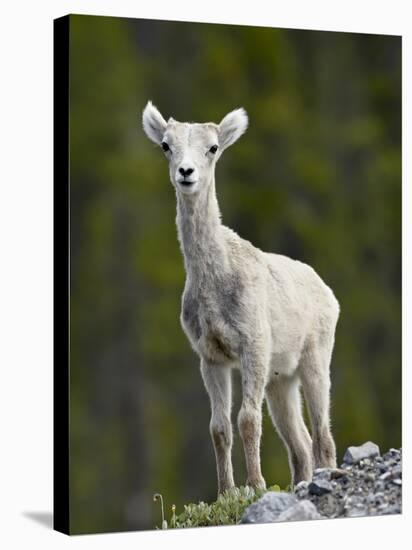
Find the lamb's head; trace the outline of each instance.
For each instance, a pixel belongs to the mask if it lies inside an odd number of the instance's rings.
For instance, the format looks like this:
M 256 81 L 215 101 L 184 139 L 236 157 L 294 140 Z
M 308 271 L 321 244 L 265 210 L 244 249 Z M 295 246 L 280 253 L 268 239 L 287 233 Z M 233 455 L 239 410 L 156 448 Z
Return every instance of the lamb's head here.
M 224 150 L 233 143 L 247 130 L 248 118 L 243 108 L 235 110 L 226 115 L 219 124 L 211 123 L 183 123 L 170 118 L 167 122 L 156 107 L 149 100 L 143 112 L 143 128 L 149 138 L 163 149 L 165 155 L 169 162 L 170 179 L 177 191 L 186 195 L 194 195 L 209 186 L 213 179 L 216 162 Z

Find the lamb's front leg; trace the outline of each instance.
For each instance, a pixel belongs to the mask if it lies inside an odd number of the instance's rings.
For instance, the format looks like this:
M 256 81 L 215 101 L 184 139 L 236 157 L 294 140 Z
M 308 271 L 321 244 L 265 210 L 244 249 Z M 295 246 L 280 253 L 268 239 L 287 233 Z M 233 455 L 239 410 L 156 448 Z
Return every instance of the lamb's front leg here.
M 266 484 L 261 472 L 260 457 L 260 443 L 262 431 L 262 404 L 264 396 L 264 392 L 266 375 L 266 362 L 263 357 L 258 354 L 247 354 L 242 358 L 241 365 L 241 369 L 243 397 L 240 411 L 238 417 L 238 424 L 239 430 L 243 443 L 248 476 L 246 484 L 256 488 L 265 488 Z
M 232 427 L 230 418 L 231 406 L 231 368 L 223 366 L 209 365 L 203 359 L 201 362 L 201 371 L 204 383 L 210 398 L 211 406 L 211 412 L 210 431 L 215 452 L 217 469 L 218 483 L 218 494 L 223 493 L 224 491 L 234 487 L 233 472 L 231 455 L 232 443 Z

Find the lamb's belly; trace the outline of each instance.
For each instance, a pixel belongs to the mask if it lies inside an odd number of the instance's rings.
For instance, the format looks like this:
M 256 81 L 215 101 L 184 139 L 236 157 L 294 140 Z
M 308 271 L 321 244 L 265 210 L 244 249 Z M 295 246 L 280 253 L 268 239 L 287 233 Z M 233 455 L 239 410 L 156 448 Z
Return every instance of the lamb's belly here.
M 271 335 L 272 337 L 271 355 L 270 364 L 272 372 L 282 374 L 286 376 L 290 376 L 294 374 L 298 367 L 303 347 L 306 339 L 307 331 L 305 323 L 303 321 L 294 323 L 285 323 L 283 322 L 273 323 L 271 327 L 272 331 Z
M 273 353 L 271 357 L 271 361 L 270 365 L 271 375 L 278 375 L 291 376 L 295 374 L 299 365 L 300 353 L 294 352 L 283 352 L 279 353 Z

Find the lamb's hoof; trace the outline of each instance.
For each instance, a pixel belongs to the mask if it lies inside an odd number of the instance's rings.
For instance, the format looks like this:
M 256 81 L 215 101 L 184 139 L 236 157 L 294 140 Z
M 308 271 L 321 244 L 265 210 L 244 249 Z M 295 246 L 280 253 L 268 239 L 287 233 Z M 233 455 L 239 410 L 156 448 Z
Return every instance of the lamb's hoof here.
M 251 487 L 255 489 L 266 489 L 266 483 L 263 477 L 257 477 L 259 478 L 247 479 L 246 484 L 246 485 Z

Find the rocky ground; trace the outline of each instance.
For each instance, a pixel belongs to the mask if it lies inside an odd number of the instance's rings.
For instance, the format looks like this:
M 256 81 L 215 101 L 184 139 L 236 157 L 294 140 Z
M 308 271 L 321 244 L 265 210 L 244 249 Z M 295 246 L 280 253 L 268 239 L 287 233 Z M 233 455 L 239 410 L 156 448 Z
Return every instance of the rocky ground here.
M 402 453 L 400 449 L 391 449 L 381 456 L 378 446 L 370 441 L 359 447 L 349 447 L 345 453 L 341 467 L 337 469 L 322 468 L 315 471 L 311 482 L 302 481 L 295 488 L 293 493 L 268 492 L 245 510 L 241 523 L 258 523 L 344 517 L 355 517 L 402 513 Z

